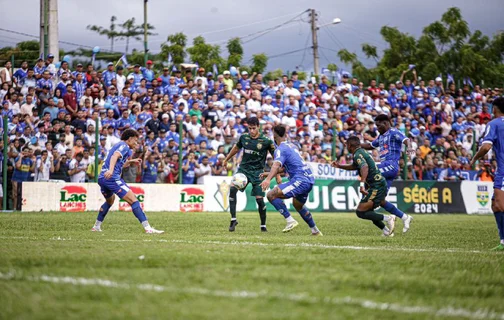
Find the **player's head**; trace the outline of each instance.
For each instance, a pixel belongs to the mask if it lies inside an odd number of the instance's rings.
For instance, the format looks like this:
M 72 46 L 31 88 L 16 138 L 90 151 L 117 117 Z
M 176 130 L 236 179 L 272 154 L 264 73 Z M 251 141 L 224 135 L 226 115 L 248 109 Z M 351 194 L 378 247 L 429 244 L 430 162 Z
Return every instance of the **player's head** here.
M 348 151 L 353 154 L 355 151 L 361 147 L 360 143 L 360 139 L 356 136 L 352 136 L 348 138 L 346 143 Z
M 390 120 L 388 116 L 384 114 L 381 114 L 376 117 L 374 121 L 380 134 L 383 134 L 390 129 Z
M 259 133 L 259 119 L 258 121 L 257 117 L 252 117 L 247 120 L 248 129 L 250 136 L 254 137 L 258 135 Z
M 503 116 L 504 114 L 504 97 L 498 97 L 493 101 L 494 111 L 494 116 L 496 117 Z
M 286 139 L 287 133 L 287 129 L 285 126 L 285 125 L 280 124 L 278 125 L 277 125 L 273 128 L 274 136 L 275 143 L 278 145 L 283 141 Z
M 121 140 L 125 142 L 129 147 L 133 149 L 137 147 L 139 134 L 136 130 L 132 129 L 127 129 L 122 133 L 121 138 Z

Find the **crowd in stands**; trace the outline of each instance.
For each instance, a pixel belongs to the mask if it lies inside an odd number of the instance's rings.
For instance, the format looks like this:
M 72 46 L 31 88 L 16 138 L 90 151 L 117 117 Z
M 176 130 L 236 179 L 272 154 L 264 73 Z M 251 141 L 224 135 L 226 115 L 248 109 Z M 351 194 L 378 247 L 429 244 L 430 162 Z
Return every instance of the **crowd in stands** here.
M 328 163 L 335 152 L 341 164 L 352 160 L 342 145 L 349 136 L 357 135 L 364 141 L 373 141 L 378 134 L 373 118 L 380 114 L 390 115 L 394 126 L 412 139 L 417 156 L 402 162 L 400 177 L 418 180 L 462 180 L 461 170 L 477 170 L 479 179 L 491 181 L 496 166 L 491 154 L 475 168 L 469 168 L 469 162 L 492 115 L 492 100 L 503 94 L 502 89 L 464 86 L 458 89 L 453 81 L 445 87 L 440 77 L 426 81 L 417 76 L 415 69 L 405 71 L 398 81 L 387 85 L 374 81 L 365 84 L 345 72 L 334 84 L 324 75 L 317 81 L 300 81 L 296 72 L 277 79 L 264 80 L 263 75 L 239 70 L 233 74 L 227 70 L 216 76 L 204 69 L 182 70 L 167 68 L 157 73 L 151 60 L 146 65 L 122 66 L 110 62 L 104 70 L 97 70 L 91 65 L 78 64 L 73 71 L 66 60 L 56 69 L 53 55 L 48 55 L 46 60 L 40 59 L 34 66 L 24 62 L 14 71 L 9 61 L 0 72 L 0 97 L 2 116 L 8 118 L 8 140 L 1 142 L 7 150 L 8 178 L 15 199 L 21 191 L 21 181 L 64 180 L 74 182 L 94 181 L 95 175 L 95 151 L 98 147 L 99 169 L 108 150 L 118 142 L 123 129 L 133 128 L 141 132 L 141 141 L 133 157 L 143 159 L 142 165 L 126 168 L 123 173 L 125 182 L 174 183 L 179 182 L 179 157 L 183 157 L 182 184 L 200 183 L 205 175 L 231 176 L 240 159 L 223 167 L 222 160 L 240 135 L 246 131 L 246 118 L 258 117 L 264 135 L 272 136 L 273 124 L 281 123 L 288 126 L 291 140 L 296 143 L 306 161 Z M 182 136 L 178 133 L 181 122 L 183 130 Z M 378 150 L 372 154 L 378 160 Z M 14 207 L 19 206 L 19 201 L 14 200 Z

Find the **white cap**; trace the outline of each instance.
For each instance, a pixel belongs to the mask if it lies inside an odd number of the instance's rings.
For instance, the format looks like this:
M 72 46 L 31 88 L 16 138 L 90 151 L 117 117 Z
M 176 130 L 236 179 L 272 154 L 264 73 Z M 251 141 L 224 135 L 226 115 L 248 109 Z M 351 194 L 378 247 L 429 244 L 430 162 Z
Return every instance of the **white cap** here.
M 162 115 L 162 119 L 169 118 L 169 115 L 165 113 L 165 114 Z
M 432 100 L 436 103 L 439 103 L 440 101 L 438 97 L 436 97 Z
M 183 90 L 181 94 L 184 95 L 185 95 L 189 94 L 188 90 Z
M 241 74 L 244 75 L 248 75 L 248 72 L 246 71 L 242 71 Z
M 272 97 L 269 95 L 268 94 L 265 98 L 266 100 L 270 99 L 271 101 Z
M 231 72 L 227 70 L 223 72 L 223 75 L 227 75 L 225 74 L 229 75 L 230 73 Z
M 192 89 L 191 94 L 196 93 L 197 95 L 198 91 L 197 90 L 193 90 Z
M 442 78 L 440 77 L 436 77 L 435 80 L 437 82 L 441 82 L 442 80 Z

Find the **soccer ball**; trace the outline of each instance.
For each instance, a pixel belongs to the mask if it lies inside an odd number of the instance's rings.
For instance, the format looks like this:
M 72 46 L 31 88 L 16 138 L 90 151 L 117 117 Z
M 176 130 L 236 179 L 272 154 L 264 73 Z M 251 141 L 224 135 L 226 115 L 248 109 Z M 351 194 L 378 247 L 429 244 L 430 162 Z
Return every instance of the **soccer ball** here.
M 243 174 L 242 173 L 238 173 L 234 175 L 232 179 L 232 184 L 237 188 L 240 190 L 244 189 L 246 186 L 248 182 L 248 181 L 247 177 Z

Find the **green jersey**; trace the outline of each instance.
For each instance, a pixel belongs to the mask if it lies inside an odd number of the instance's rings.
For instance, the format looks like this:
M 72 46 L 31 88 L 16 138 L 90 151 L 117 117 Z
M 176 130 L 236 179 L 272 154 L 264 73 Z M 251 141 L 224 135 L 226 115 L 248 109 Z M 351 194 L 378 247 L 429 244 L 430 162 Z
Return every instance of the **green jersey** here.
M 368 154 L 364 149 L 360 148 L 355 151 L 353 155 L 353 165 L 360 171 L 361 167 L 368 166 L 368 173 L 367 178 L 365 182 L 368 187 L 376 186 L 380 186 L 385 183 L 386 186 L 386 180 L 381 174 L 375 162 L 369 154 Z
M 267 153 L 270 152 L 273 156 L 275 148 L 273 141 L 261 134 L 254 140 L 248 133 L 243 133 L 240 137 L 236 145 L 239 148 L 243 150 L 242 160 L 240 164 L 240 171 L 251 172 L 263 171 L 265 166 L 265 162 L 267 157 Z

